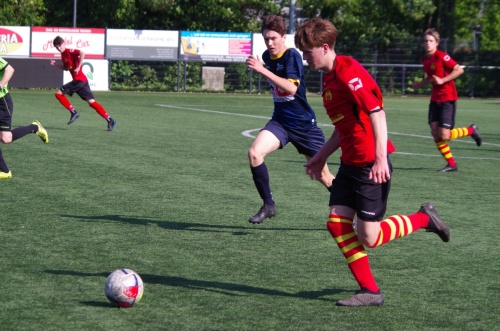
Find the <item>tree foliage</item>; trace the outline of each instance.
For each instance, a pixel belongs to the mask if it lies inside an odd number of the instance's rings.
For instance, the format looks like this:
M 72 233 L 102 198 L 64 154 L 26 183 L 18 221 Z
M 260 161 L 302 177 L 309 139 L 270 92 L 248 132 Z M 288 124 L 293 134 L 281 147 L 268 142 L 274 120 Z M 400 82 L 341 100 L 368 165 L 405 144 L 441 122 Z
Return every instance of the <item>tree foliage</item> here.
M 0 18 L 1 16 L 0 24 L 8 26 L 21 26 L 40 25 L 44 23 L 47 15 L 47 11 L 43 0 L 3 0 L 0 4 Z
M 232 31 L 237 32 L 254 31 L 258 25 L 259 18 L 270 13 L 279 13 L 279 5 L 270 0 L 265 1 L 257 0 L 206 0 L 202 1 L 194 0 L 116 0 L 112 1 L 92 0 L 78 0 L 77 5 L 77 27 L 101 27 L 131 29 L 192 30 L 203 31 Z M 73 26 L 73 1 L 45 0 L 48 9 L 53 15 L 47 16 L 46 26 Z
M 301 0 L 300 2 L 304 9 L 302 14 L 307 17 L 316 16 L 328 19 L 334 23 L 340 31 L 342 40 L 351 44 L 354 44 L 368 40 L 377 40 L 379 47 L 383 48 L 388 46 L 393 39 L 417 35 L 421 32 L 423 20 L 436 9 L 431 0 L 415 0 L 411 1 L 403 0 L 328 0 L 324 1 L 316 0 Z

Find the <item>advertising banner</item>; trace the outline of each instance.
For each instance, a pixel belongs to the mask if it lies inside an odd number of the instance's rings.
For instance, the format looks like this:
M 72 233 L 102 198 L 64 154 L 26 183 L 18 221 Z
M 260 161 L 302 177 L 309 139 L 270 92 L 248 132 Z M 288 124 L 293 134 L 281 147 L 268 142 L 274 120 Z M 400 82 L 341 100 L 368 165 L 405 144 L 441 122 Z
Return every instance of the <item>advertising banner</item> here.
M 88 80 L 91 90 L 96 91 L 109 91 L 109 79 L 108 74 L 109 60 L 90 60 L 84 59 L 82 66 L 82 70 L 85 74 Z M 63 85 L 73 80 L 69 71 L 64 71 L 63 80 Z
M 251 46 L 252 44 L 251 33 L 216 32 L 205 32 L 181 31 L 181 59 L 187 61 L 220 62 L 245 62 L 246 58 L 251 54 Z
M 10 26 L 0 26 L 0 57 L 29 57 L 30 37 L 30 27 Z
M 67 45 L 66 47 L 71 49 L 75 48 L 85 52 L 85 59 L 104 59 L 105 39 L 105 29 L 93 28 L 79 28 L 57 27 L 32 27 L 31 57 L 60 58 L 60 53 L 53 45 L 53 39 L 57 36 L 63 37 Z
M 110 59 L 135 60 L 151 60 L 155 61 L 162 60 L 170 60 L 175 61 L 178 59 L 179 37 L 179 31 L 149 30 L 136 30 L 114 29 L 106 29 L 106 57 Z

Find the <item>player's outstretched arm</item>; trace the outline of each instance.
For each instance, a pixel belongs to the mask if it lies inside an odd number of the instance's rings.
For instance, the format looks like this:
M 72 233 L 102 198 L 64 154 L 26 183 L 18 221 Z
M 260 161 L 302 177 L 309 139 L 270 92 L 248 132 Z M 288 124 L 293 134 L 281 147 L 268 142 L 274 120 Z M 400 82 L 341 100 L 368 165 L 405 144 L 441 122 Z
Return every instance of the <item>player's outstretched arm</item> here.
M 62 70 L 66 70 L 62 64 L 58 64 L 55 60 L 51 60 L 50 63 L 53 66 Z

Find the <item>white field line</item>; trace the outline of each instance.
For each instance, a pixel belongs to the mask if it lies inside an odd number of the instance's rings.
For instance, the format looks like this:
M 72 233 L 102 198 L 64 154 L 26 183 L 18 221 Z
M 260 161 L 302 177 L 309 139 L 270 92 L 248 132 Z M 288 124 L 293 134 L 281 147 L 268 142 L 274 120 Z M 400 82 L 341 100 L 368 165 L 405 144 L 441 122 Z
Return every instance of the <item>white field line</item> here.
M 264 116 L 252 115 L 227 112 L 195 108 L 161 104 L 157 104 L 156 106 L 167 108 L 179 109 L 196 111 L 200 112 L 211 113 L 222 115 L 227 115 L 245 117 L 255 118 L 262 119 L 270 119 L 270 117 Z M 427 136 L 394 132 L 388 132 L 388 134 L 393 135 L 398 135 L 426 139 L 432 139 L 432 136 Z M 441 157 L 441 155 L 427 154 L 410 153 L 402 152 L 396 152 L 393 154 L 416 156 Z M 242 134 L 243 136 L 254 139 L 257 136 L 252 133 L 257 132 L 262 128 L 252 129 L 243 131 Z M 457 158 L 464 159 L 485 160 L 489 160 L 500 161 L 500 158 L 493 158 L 471 157 L 462 157 L 454 157 Z M 475 142 L 466 140 L 456 140 L 452 143 L 460 143 L 475 144 Z M 496 144 L 484 142 L 483 141 L 482 146 L 486 145 L 500 147 L 500 144 Z M 333 127 L 333 124 L 317 123 L 319 127 L 320 126 L 329 127 Z

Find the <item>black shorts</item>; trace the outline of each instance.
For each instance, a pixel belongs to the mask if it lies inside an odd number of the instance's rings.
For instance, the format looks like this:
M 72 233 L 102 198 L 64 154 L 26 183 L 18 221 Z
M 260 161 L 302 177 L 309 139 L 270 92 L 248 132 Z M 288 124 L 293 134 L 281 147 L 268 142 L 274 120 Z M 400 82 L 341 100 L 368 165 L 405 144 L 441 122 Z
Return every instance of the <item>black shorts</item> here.
M 13 102 L 10 93 L 7 93 L 5 96 L 0 98 L 0 131 L 11 131 L 11 127 L 13 110 Z
M 386 211 L 388 198 L 390 189 L 390 180 L 382 184 L 375 184 L 369 177 L 371 167 L 365 167 L 363 168 L 341 164 L 332 186 L 331 191 L 329 205 L 332 206 L 337 205 L 342 206 L 346 206 L 356 211 L 358 218 L 367 221 L 381 221 Z M 392 166 L 388 157 L 389 167 L 392 175 Z
M 285 128 L 277 120 L 270 120 L 262 130 L 266 130 L 274 134 L 280 142 L 280 149 L 281 149 L 290 142 L 294 145 L 299 153 L 309 157 L 314 156 L 324 144 L 325 140 L 323 131 L 319 127 L 315 126 L 308 130 L 296 130 Z
M 81 100 L 87 101 L 95 98 L 94 97 L 93 92 L 92 92 L 88 83 L 88 82 L 74 80 L 62 86 L 60 89 L 63 93 L 68 95 L 71 96 L 75 93 L 80 96 Z
M 428 125 L 432 122 L 438 122 L 440 127 L 449 129 L 453 129 L 455 123 L 456 105 L 456 101 L 440 102 L 431 101 L 429 106 L 428 121 Z

